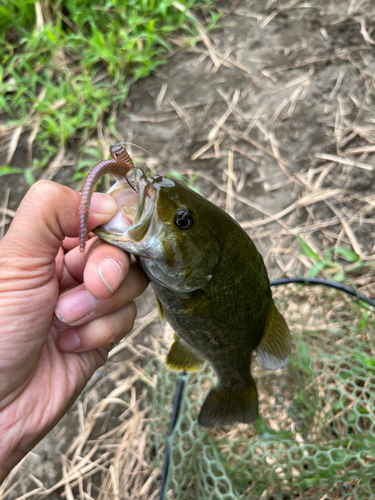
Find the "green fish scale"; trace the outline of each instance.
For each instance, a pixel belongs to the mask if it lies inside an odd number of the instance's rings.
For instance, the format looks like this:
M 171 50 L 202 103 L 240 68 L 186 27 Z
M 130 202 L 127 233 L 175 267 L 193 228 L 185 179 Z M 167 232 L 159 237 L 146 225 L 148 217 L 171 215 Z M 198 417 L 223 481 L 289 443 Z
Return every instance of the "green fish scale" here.
M 304 499 L 348 499 L 366 500 L 375 496 L 375 314 L 340 292 L 321 288 L 311 288 L 292 285 L 278 290 L 273 298 L 292 330 L 294 349 L 289 363 L 284 369 L 268 373 L 254 359 L 252 371 L 258 387 L 260 415 L 255 424 L 229 426 L 221 430 L 208 430 L 200 428 L 197 423 L 199 410 L 209 388 L 215 381 L 215 375 L 208 366 L 200 372 L 187 376 L 178 421 L 170 438 L 171 458 L 165 498 L 169 500 L 203 500 Z M 157 373 L 157 387 L 149 396 L 152 416 L 148 438 L 150 469 L 162 468 L 171 412 L 178 374 L 169 370 L 159 361 L 154 361 L 148 370 Z
M 270 299 L 269 283 L 266 270 L 262 260 L 252 241 L 243 237 L 243 231 L 236 226 L 231 227 L 233 221 L 230 221 L 227 246 L 219 266 L 212 279 L 204 288 L 204 292 L 198 290 L 187 293 L 178 293 L 169 290 L 154 282 L 153 286 L 156 294 L 163 305 L 163 310 L 173 329 L 213 365 L 220 377 L 220 387 L 246 387 L 251 381 L 248 362 L 251 352 L 258 343 L 268 311 Z M 238 260 L 233 260 L 229 249 L 236 247 Z M 250 263 L 248 269 L 243 268 L 243 261 Z M 228 268 L 232 269 L 228 277 Z

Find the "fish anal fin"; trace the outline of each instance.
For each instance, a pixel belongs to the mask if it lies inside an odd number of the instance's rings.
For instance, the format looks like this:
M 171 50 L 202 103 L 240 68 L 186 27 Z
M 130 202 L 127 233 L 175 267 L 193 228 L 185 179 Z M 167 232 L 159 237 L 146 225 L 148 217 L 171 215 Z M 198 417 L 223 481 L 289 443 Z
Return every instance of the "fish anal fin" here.
M 288 362 L 290 356 L 292 343 L 289 329 L 283 317 L 277 309 L 273 301 L 272 302 L 267 317 L 265 326 L 261 340 L 256 349 L 257 351 L 257 356 L 262 366 L 268 370 L 276 370 L 285 366 Z
M 245 389 L 237 391 L 226 391 L 215 388 L 210 391 L 203 404 L 198 418 L 198 422 L 200 426 L 208 428 L 219 426 L 229 425 L 236 422 L 245 423 L 250 423 L 256 420 L 258 415 L 258 397 L 254 381 Z
M 159 299 L 155 293 L 155 297 L 160 319 L 162 326 L 165 326 L 167 321 L 164 313 L 163 307 Z
M 168 368 L 179 371 L 184 370 L 188 372 L 198 371 L 202 369 L 205 362 L 188 344 L 175 334 L 175 340 L 170 349 L 166 359 L 166 364 Z

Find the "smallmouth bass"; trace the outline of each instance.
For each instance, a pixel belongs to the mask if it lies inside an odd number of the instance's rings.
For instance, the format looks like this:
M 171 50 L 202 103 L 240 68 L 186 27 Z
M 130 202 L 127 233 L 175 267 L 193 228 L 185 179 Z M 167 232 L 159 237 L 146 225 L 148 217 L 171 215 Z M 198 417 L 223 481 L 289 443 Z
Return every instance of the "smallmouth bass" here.
M 180 182 L 154 174 L 147 175 L 139 168 L 135 168 L 122 145 L 111 146 L 111 160 L 102 161 L 91 171 L 82 191 L 81 249 L 84 249 L 85 234 L 84 219 L 89 207 L 91 194 L 100 177 L 106 173 L 113 173 L 119 179 L 107 192 L 119 202 L 119 211 L 108 223 L 93 230 L 100 238 L 134 255 L 151 283 L 154 290 L 161 320 L 169 323 L 175 332 L 174 341 L 165 361 L 170 369 L 193 371 L 200 370 L 206 361 L 212 366 L 217 377 L 217 386 L 211 389 L 202 406 L 198 421 L 202 427 L 224 426 L 236 422 L 249 423 L 257 419 L 258 411 L 258 399 L 256 387 L 251 374 L 251 359 L 254 349 L 262 366 L 271 371 L 287 365 L 291 350 L 291 338 L 287 324 L 273 302 L 267 272 L 262 258 L 249 236 L 228 214 Z

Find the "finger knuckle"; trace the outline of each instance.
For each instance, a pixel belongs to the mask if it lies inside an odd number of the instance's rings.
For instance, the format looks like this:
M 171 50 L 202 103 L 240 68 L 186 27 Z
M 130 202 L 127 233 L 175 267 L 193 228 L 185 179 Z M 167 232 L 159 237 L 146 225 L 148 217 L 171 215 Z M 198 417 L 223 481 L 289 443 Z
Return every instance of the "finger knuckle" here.
M 118 321 L 117 337 L 119 333 L 123 336 L 130 332 L 133 329 L 137 310 L 135 303 L 131 301 L 122 309 L 120 314 L 117 319 Z
M 135 301 L 131 301 L 128 305 L 128 309 L 129 319 L 130 328 L 131 330 L 134 326 L 134 323 L 136 318 L 137 312 L 137 308 L 135 303 L 133 302 Z
M 32 196 L 44 196 L 42 197 L 51 196 L 55 196 L 56 190 L 56 185 L 54 182 L 47 180 L 39 180 L 29 188 L 29 195 Z

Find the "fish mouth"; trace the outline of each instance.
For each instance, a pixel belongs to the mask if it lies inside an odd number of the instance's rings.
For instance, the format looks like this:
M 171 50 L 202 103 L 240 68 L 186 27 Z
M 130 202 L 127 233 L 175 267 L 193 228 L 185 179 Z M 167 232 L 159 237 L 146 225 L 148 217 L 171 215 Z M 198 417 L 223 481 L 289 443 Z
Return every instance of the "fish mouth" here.
M 110 189 L 107 193 L 116 199 L 119 205 L 119 209 L 115 216 L 107 223 L 96 228 L 93 232 L 102 239 L 125 250 L 138 255 L 145 256 L 145 250 L 146 236 L 153 236 L 155 232 L 155 224 L 153 222 L 157 200 L 157 191 L 142 170 L 138 168 L 134 168 L 128 172 L 126 176 L 118 180 Z M 152 234 L 149 234 L 152 227 Z

